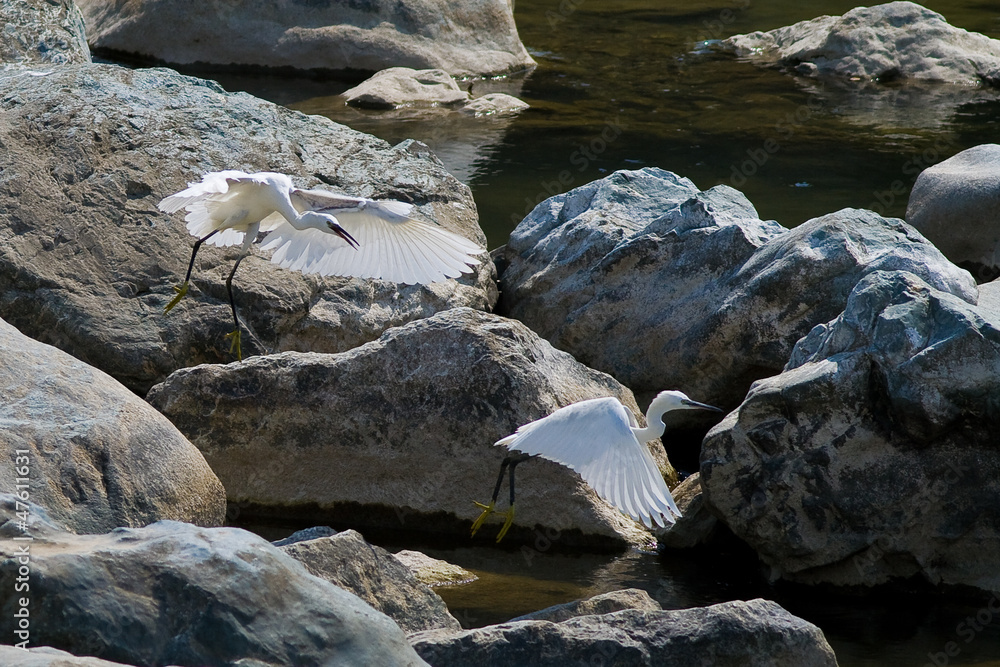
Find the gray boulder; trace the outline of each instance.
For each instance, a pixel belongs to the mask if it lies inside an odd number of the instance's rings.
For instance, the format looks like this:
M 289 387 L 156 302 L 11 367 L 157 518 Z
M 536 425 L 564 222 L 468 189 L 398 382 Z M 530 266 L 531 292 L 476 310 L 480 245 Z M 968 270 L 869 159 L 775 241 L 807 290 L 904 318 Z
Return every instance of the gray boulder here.
M 502 667 L 522 665 L 561 667 L 568 664 L 592 664 L 597 660 L 620 667 L 711 665 L 715 667 L 806 667 L 835 666 L 837 662 L 832 649 L 818 627 L 790 614 L 774 602 L 758 599 L 723 603 L 707 607 L 669 611 L 626 610 L 608 614 L 577 617 L 561 623 L 542 621 L 519 621 L 455 633 L 432 631 L 411 635 L 410 639 L 419 655 L 436 667 L 475 665 L 479 667 Z
M 243 530 L 228 528 L 207 529 L 173 521 L 162 521 L 140 529 L 117 529 L 106 535 L 49 534 L 30 543 L 30 595 L 31 643 L 133 665 L 181 665 L 199 667 L 245 664 L 276 667 L 293 664 L 356 665 L 422 665 L 398 625 L 351 594 L 307 572 L 301 564 L 261 538 Z M 13 592 L 18 570 L 17 541 L 0 541 L 0 585 Z M 14 636 L 17 595 L 0 597 L 0 634 Z
M 1000 83 L 1000 41 L 950 26 L 942 15 L 911 2 L 892 2 L 870 7 L 857 7 L 840 16 L 825 16 L 769 31 L 737 35 L 724 40 L 722 47 L 759 65 L 787 67 L 807 76 L 832 75 L 848 80 L 889 82 L 897 80 L 943 82 L 967 85 L 980 82 L 992 85 Z
M 26 650 L 18 647 L 0 645 L 0 663 L 7 667 L 130 667 L 118 662 L 112 662 L 92 657 L 79 657 L 63 651 L 49 647 L 33 647 Z
M 470 583 L 477 580 L 478 576 L 462 567 L 449 562 L 431 557 L 419 551 L 411 550 L 402 550 L 395 553 L 395 557 L 411 571 L 418 581 L 431 587 Z
M 921 172 L 913 185 L 906 212 L 906 220 L 938 247 L 950 260 L 969 269 L 981 281 L 991 280 L 1000 274 L 1000 225 L 996 213 L 1000 205 L 1000 144 L 983 144 L 963 151 Z
M 120 526 L 138 527 L 165 518 L 218 526 L 225 520 L 226 504 L 224 488 L 199 451 L 163 416 L 108 375 L 52 347 L 30 339 L 0 319 L 0 424 L 0 448 L 5 454 L 0 461 L 0 492 L 17 493 L 45 507 L 53 519 L 80 533 L 103 533 Z
M 66 65 L 41 78 L 0 73 L 0 93 L 6 101 L 0 112 L 0 171 L 0 315 L 27 335 L 51 344 L 99 368 L 140 394 L 177 368 L 203 363 L 234 360 L 224 335 L 233 328 L 225 284 L 236 251 L 207 247 L 201 250 L 189 294 L 167 317 L 162 311 L 188 266 L 193 241 L 181 216 L 160 214 L 155 204 L 206 172 L 224 169 L 284 171 L 300 186 L 319 186 L 353 195 L 410 200 L 418 205 L 420 214 L 483 244 L 470 189 L 455 180 L 419 143 L 405 143 L 395 147 L 319 117 L 306 116 L 244 94 L 228 94 L 216 84 L 162 69 L 132 70 L 106 65 Z M 278 267 L 256 253 L 244 260 L 234 281 L 237 306 L 245 325 L 243 350 L 249 354 L 273 350 L 341 351 L 377 338 L 385 329 L 456 305 L 488 309 L 497 295 L 489 260 L 472 275 L 427 286 L 405 286 L 379 281 L 309 277 Z
M 147 399 L 192 439 L 226 485 L 229 499 L 247 513 L 264 512 L 272 515 L 392 529 L 425 530 L 466 536 L 479 511 L 472 501 L 488 501 L 505 451 L 492 445 L 517 427 L 575 401 L 612 395 L 639 412 L 630 391 L 607 375 L 591 370 L 555 349 L 519 322 L 463 308 L 449 311 L 387 331 L 379 340 L 340 354 L 287 353 L 252 358 L 240 364 L 206 365 L 177 371 L 150 391 Z M 517 518 L 507 540 L 537 540 L 532 529 L 539 525 L 559 535 L 558 542 L 564 549 L 581 544 L 606 548 L 647 542 L 650 533 L 603 501 L 572 470 L 541 459 L 518 468 Z M 650 449 L 669 479 L 677 479 L 658 441 Z M 492 543 L 497 525 L 490 522 L 477 537 Z M 506 507 L 506 487 L 497 509 Z
M 491 92 L 470 100 L 457 110 L 462 113 L 476 118 L 512 116 L 528 108 L 528 104 L 514 96 L 500 92 Z
M 501 312 L 524 322 L 558 348 L 566 350 L 583 363 L 612 375 L 640 395 L 674 387 L 701 401 L 727 408 L 738 406 L 752 381 L 781 371 L 795 342 L 814 326 L 838 315 L 855 283 L 868 272 L 885 268 L 913 270 L 936 286 L 974 302 L 977 295 L 973 278 L 947 261 L 937 249 L 901 220 L 885 219 L 869 211 L 847 209 L 806 222 L 793 230 L 760 220 L 744 195 L 724 185 L 701 192 L 687 179 L 655 168 L 630 172 L 623 171 L 542 202 L 514 231 L 502 255 Z
M 83 17 L 73 0 L 14 0 L 0 3 L 0 25 L 4 26 L 3 37 L 0 41 L 0 65 L 11 64 L 28 67 L 39 65 L 58 65 L 72 63 L 90 63 L 91 58 L 86 39 Z
M 385 549 L 368 543 L 355 530 L 347 530 L 336 535 L 298 542 L 279 548 L 303 564 L 310 573 L 356 595 L 375 609 L 389 616 L 407 633 L 433 629 L 457 630 L 461 628 L 459 621 L 452 616 L 443 600 L 429 588 L 418 580 L 410 570 Z
M 195 63 L 322 71 L 377 71 L 394 66 L 443 69 L 456 76 L 503 75 L 535 65 L 518 36 L 509 0 L 455 3 L 442 0 L 382 0 L 360 3 L 322 2 L 273 2 L 262 0 L 241 3 L 239 13 L 234 13 L 230 4 L 220 0 L 199 3 L 196 8 L 181 0 L 143 0 L 124 4 L 110 0 L 78 0 L 86 21 L 91 47 L 98 53 L 140 55 L 167 63 L 184 65 Z
M 1000 318 L 904 272 L 876 272 L 863 279 L 852 292 L 842 316 L 817 327 L 798 343 L 783 373 L 755 383 L 742 405 L 709 433 L 702 446 L 701 477 L 707 505 L 735 534 L 755 549 L 773 577 L 811 584 L 874 585 L 896 578 L 922 577 L 932 583 L 959 584 L 995 591 L 1000 585 L 1000 553 L 993 547 L 1000 528 L 1000 459 L 996 435 L 1000 427 Z
M 660 604 L 655 600 L 644 590 L 632 588 L 609 592 L 593 596 L 589 598 L 552 606 L 547 608 L 511 619 L 511 623 L 521 621 L 547 621 L 558 623 L 581 616 L 606 614 L 629 609 L 645 611 L 657 611 L 662 609 Z

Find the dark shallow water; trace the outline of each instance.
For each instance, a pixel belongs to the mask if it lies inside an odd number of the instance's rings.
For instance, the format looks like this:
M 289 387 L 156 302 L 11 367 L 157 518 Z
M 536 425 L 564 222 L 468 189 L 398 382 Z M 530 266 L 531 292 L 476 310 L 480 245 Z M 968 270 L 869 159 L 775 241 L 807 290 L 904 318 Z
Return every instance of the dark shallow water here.
M 585 0 L 518 1 L 515 9 L 521 36 L 539 65 L 529 76 L 474 84 L 476 94 L 490 88 L 514 93 L 531 104 L 531 109 L 512 119 L 431 119 L 408 112 L 389 117 L 348 110 L 337 96 L 349 84 L 284 78 L 213 76 L 230 90 L 244 90 L 299 110 L 324 115 L 394 143 L 412 137 L 431 145 L 452 172 L 472 187 L 491 248 L 502 245 L 517 222 L 540 200 L 618 170 L 658 166 L 691 178 L 702 189 L 724 182 L 745 192 L 762 216 L 789 226 L 846 207 L 863 207 L 902 217 L 911 185 L 920 170 L 971 146 L 998 140 L 999 92 L 950 86 L 923 88 L 875 86 L 845 88 L 760 69 L 706 49 L 701 42 L 850 9 L 856 2 L 799 3 L 786 0 L 707 2 L 589 2 Z M 682 554 L 566 555 L 550 547 L 530 550 L 411 544 L 386 544 L 394 548 L 416 547 L 474 570 L 482 577 L 477 583 L 438 590 L 465 626 L 482 626 L 553 604 L 633 585 L 647 590 L 666 607 L 676 608 L 764 596 L 821 626 L 843 665 L 1000 665 L 1000 616 L 989 611 L 987 594 L 949 600 L 933 592 L 880 592 L 863 596 L 767 584 L 746 553 Z M 925 2 L 955 25 L 1000 39 L 1000 5 L 994 2 Z M 392 537 L 368 536 L 384 544 Z

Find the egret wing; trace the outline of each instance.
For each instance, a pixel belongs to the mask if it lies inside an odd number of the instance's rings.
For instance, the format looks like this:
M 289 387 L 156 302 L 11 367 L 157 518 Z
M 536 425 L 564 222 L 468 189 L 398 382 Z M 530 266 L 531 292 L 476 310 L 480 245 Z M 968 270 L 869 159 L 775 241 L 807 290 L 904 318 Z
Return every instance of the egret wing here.
M 314 229 L 298 230 L 286 222 L 277 223 L 261 248 L 274 251 L 271 261 L 283 267 L 309 273 L 381 279 L 408 284 L 425 284 L 459 276 L 472 270 L 470 266 L 480 264 L 474 256 L 485 251 L 477 244 L 432 224 L 409 217 L 413 205 L 395 201 L 380 201 L 342 196 L 315 190 L 293 190 L 291 194 L 292 203 L 300 212 L 312 210 L 333 215 L 341 226 L 358 242 L 358 248 L 352 248 L 338 235 Z
M 187 229 L 192 236 L 202 238 L 218 228 L 220 220 L 218 210 L 228 202 L 231 196 L 231 185 L 238 183 L 257 183 L 261 182 L 257 176 L 240 171 L 229 170 L 205 174 L 200 182 L 189 183 L 188 188 L 165 198 L 159 203 L 158 208 L 165 213 L 172 213 L 186 207 L 187 212 L 185 219 Z M 225 229 L 215 235 L 206 242 L 218 246 L 236 245 L 243 242 L 244 232 L 233 229 Z
M 674 521 L 673 516 L 680 514 L 646 445 L 638 442 L 629 425 L 635 421 L 626 407 L 614 398 L 600 398 L 576 403 L 559 409 L 548 416 L 520 427 L 517 432 L 497 442 L 507 448 L 554 461 L 573 469 L 603 498 L 625 513 L 649 527 L 654 523 L 663 526 Z

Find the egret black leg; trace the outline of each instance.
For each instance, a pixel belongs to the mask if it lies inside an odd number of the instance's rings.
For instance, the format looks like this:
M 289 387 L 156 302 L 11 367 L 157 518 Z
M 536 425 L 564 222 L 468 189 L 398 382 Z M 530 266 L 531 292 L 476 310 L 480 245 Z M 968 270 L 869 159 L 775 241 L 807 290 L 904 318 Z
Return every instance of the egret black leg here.
M 207 235 L 195 241 L 191 257 L 184 282 L 179 287 L 175 285 L 174 289 L 177 294 L 167 305 L 164 310 L 164 314 L 168 313 L 186 294 L 188 290 L 190 277 L 195 259 L 201 244 L 209 239 L 216 234 L 219 230 L 214 230 Z
M 237 259 L 226 281 L 226 285 L 234 321 L 234 331 L 226 336 L 227 338 L 232 337 L 231 352 L 235 349 L 238 359 L 242 360 L 240 336 L 240 325 L 235 304 L 234 296 L 232 290 L 232 280 L 239 265 L 245 255 L 241 255 Z
M 508 463 L 509 469 L 509 508 L 506 514 L 505 522 L 498 534 L 496 541 L 499 543 L 507 533 L 512 524 L 514 519 L 515 497 L 515 467 L 526 458 L 515 458 L 509 457 L 503 462 Z M 497 490 L 500 489 L 498 484 Z

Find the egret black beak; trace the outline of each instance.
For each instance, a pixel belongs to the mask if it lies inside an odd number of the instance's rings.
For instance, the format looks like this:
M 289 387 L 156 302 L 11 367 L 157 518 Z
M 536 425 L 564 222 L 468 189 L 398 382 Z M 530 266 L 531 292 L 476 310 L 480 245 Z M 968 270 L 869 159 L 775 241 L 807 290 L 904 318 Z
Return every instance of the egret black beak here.
M 331 230 L 332 231 L 343 239 L 352 247 L 356 249 L 360 246 L 351 234 L 346 231 L 342 226 L 334 222 L 329 222 L 328 225 Z
M 685 399 L 681 401 L 687 407 L 710 410 L 710 411 L 723 412 L 723 410 L 717 407 L 702 403 L 689 399 Z

